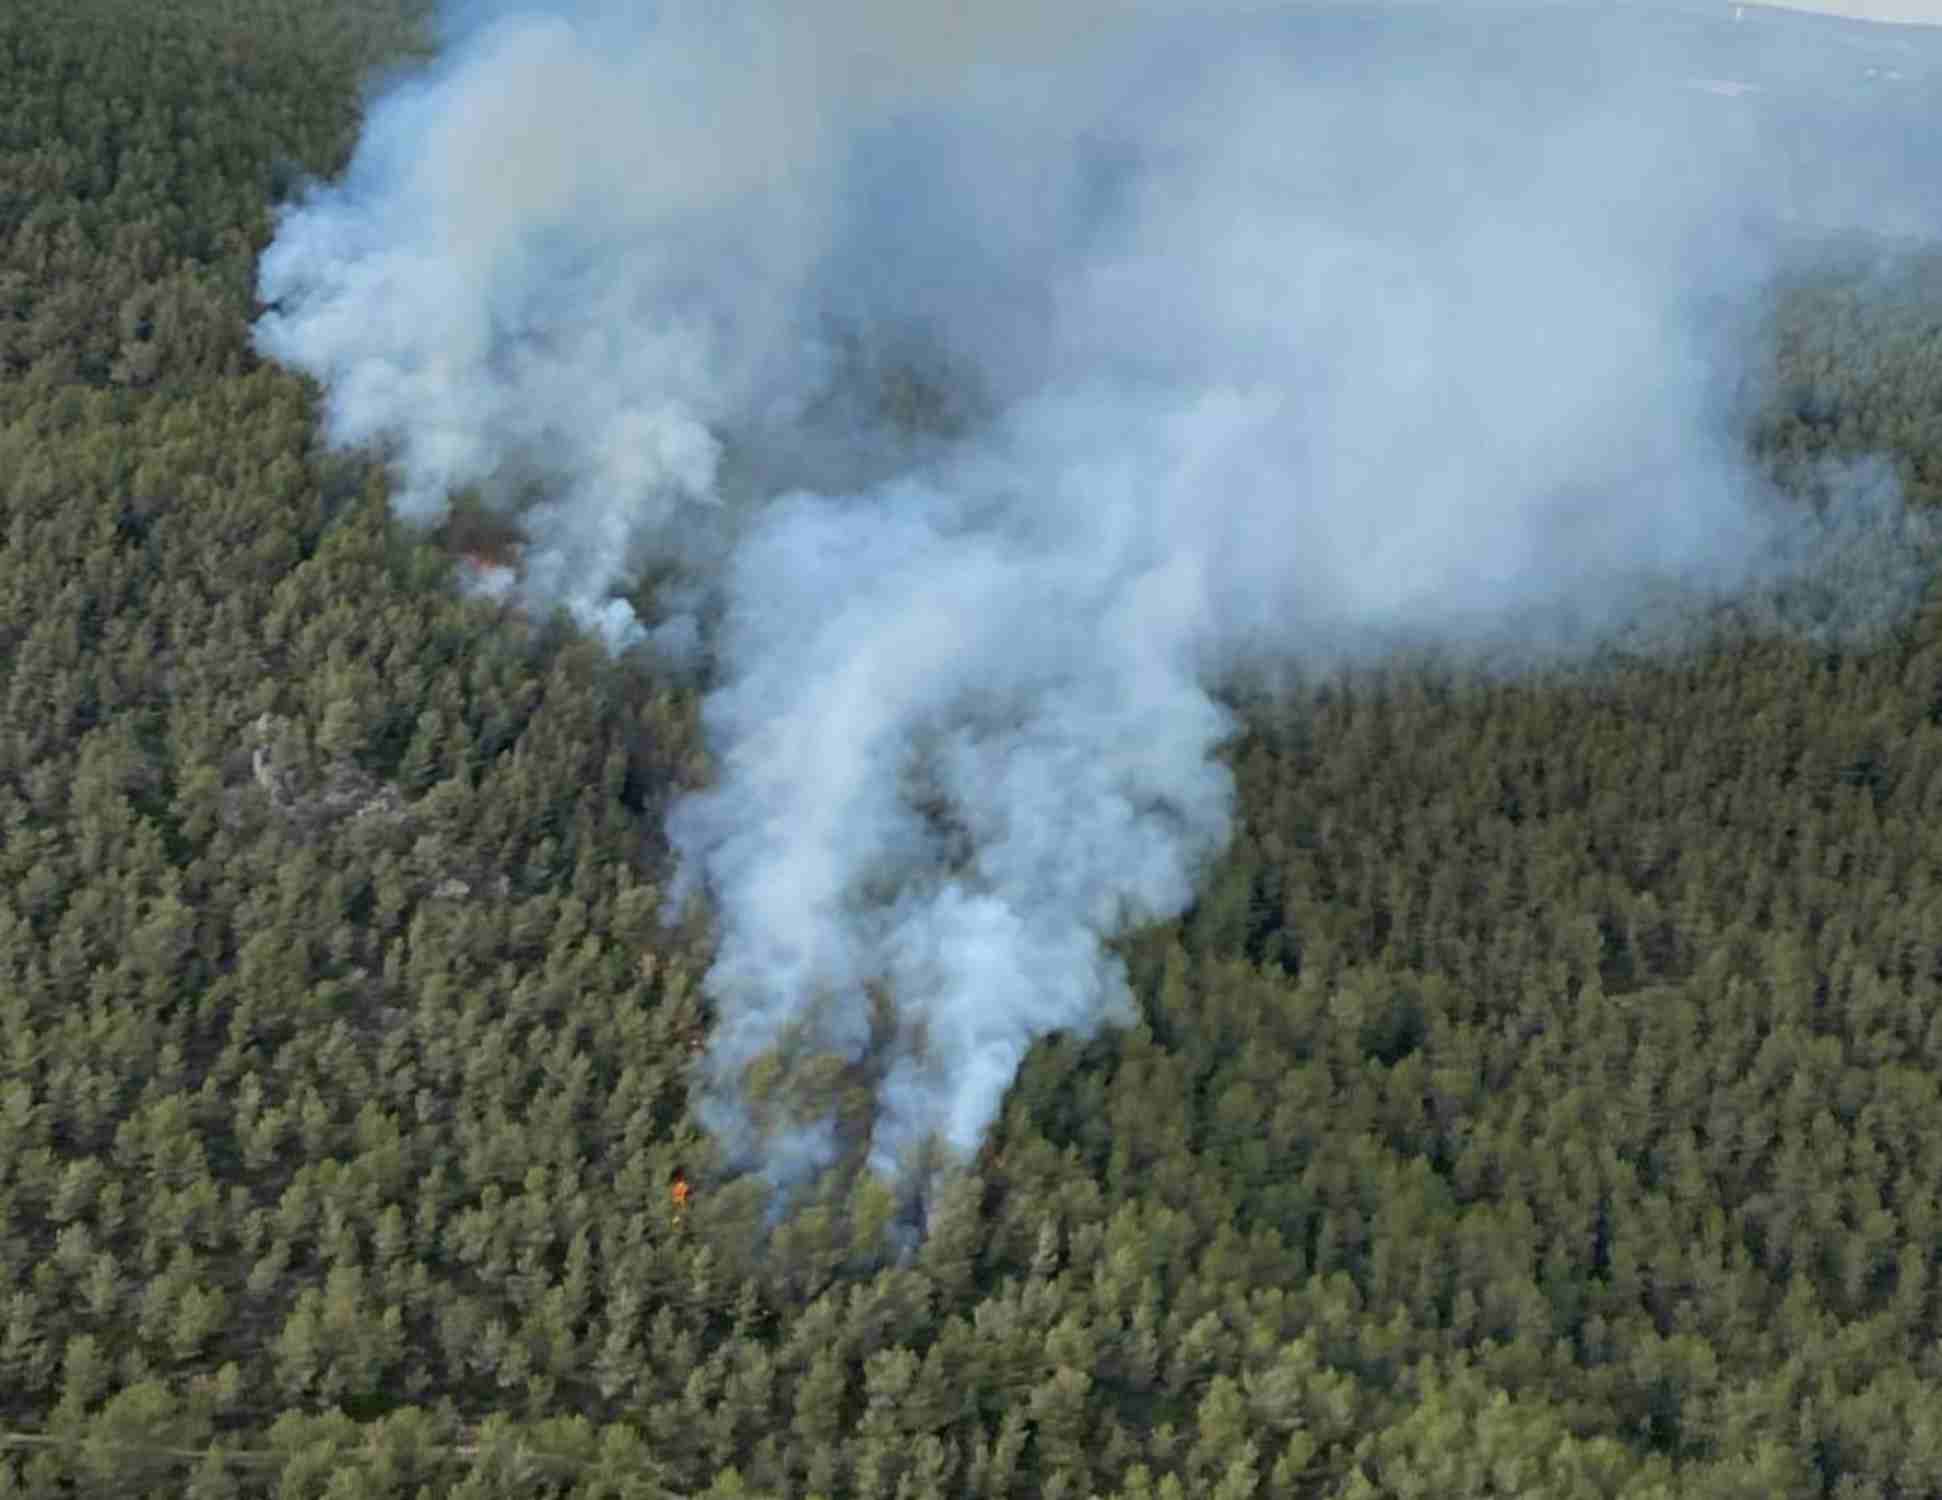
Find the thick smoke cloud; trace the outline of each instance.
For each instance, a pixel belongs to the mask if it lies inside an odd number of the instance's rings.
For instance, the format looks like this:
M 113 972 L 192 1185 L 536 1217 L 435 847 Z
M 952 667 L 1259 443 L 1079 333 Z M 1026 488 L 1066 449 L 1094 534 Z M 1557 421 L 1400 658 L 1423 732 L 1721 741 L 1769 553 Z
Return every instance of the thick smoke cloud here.
M 261 349 L 322 381 L 330 439 L 389 451 L 402 513 L 435 520 L 460 490 L 516 515 L 529 542 L 516 588 L 606 636 L 703 670 L 718 782 L 672 816 L 684 892 L 712 898 L 721 933 L 703 1114 L 732 1159 L 794 1181 L 846 1149 L 832 1116 L 780 1125 L 742 1087 L 749 1065 L 783 1048 L 853 1066 L 874 1091 L 870 1161 L 895 1172 L 931 1138 L 972 1151 L 1033 1040 L 1132 1014 L 1112 936 L 1181 911 L 1229 832 L 1231 787 L 1213 752 L 1231 727 L 1211 688 L 1237 667 L 1410 640 L 1559 651 L 1599 639 L 1668 587 L 1742 588 L 1787 554 L 1779 507 L 1745 463 L 1729 423 L 1731 317 L 1769 270 L 1776 222 L 1847 215 L 1856 163 L 1885 160 L 1866 132 L 1817 159 L 1815 120 L 1847 110 L 1760 38 L 1699 32 L 1603 10 L 1074 3 L 583 3 L 455 11 L 440 62 L 377 100 L 346 176 L 287 211 L 262 265 Z M 650 561 L 678 580 L 637 609 L 620 595 Z M 1733 67 L 1786 79 L 1786 90 L 1720 78 Z M 1909 194 L 1867 200 L 1908 218 Z

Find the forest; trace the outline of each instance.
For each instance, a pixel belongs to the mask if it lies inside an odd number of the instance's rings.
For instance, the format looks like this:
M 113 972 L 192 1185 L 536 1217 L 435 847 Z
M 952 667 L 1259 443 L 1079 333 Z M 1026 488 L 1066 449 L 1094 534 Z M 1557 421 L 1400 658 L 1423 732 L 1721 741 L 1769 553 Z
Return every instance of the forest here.
M 391 518 L 382 463 L 322 448 L 314 388 L 251 350 L 255 268 L 279 200 L 346 160 L 370 77 L 427 47 L 419 0 L 72 0 L 0 7 L 0 1207 L 0 1497 L 713 1497 L 1393 1500 L 1551 1494 L 1630 1500 L 1905 1500 L 1942 1493 L 1942 597 L 1857 636 L 1724 631 L 1679 648 L 1509 675 L 1394 660 L 1238 698 L 1239 833 L 1185 917 L 1124 939 L 1139 1023 L 1034 1049 L 978 1162 L 945 1178 L 921 1247 L 892 1254 L 887 1195 L 856 1182 L 800 1201 L 770 1233 L 752 1184 L 712 1180 L 686 1092 L 706 1026 L 707 917 L 668 926 L 662 810 L 710 775 L 693 689 L 459 587 L 465 528 L 419 533 Z M 1884 454 L 1917 507 L 1942 504 L 1942 252 L 1853 246 L 1775 287 L 1745 438 L 1780 481 L 1807 495 L 1826 460 Z

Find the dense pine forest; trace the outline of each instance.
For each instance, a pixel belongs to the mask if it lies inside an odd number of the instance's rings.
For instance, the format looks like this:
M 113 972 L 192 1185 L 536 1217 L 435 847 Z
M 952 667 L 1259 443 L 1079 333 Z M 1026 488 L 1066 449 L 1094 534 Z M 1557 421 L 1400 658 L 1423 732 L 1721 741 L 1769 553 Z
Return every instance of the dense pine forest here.
M 398 527 L 378 462 L 320 450 L 313 389 L 250 352 L 254 268 L 278 200 L 346 159 L 369 78 L 424 45 L 424 8 L 401 0 L 66 0 L 0 7 L 0 1496 L 259 1496 L 1396 1497 L 1515 1495 L 1874 1500 L 1942 1494 L 1942 610 L 1921 604 L 1864 640 L 1733 633 L 1672 653 L 1488 678 L 1400 663 L 1332 675 L 1245 708 L 1232 745 L 1243 829 L 1187 918 L 1124 943 L 1144 1019 L 1133 1028 L 1034 1051 L 976 1168 L 947 1178 L 921 1249 L 892 1254 L 886 1195 L 855 1183 L 800 1204 L 766 1237 L 754 1188 L 717 1179 L 686 1107 L 710 934 L 663 925 L 663 807 L 708 776 L 692 691 L 455 586 L 466 538 Z M 1920 506 L 1942 501 L 1942 256 L 1839 257 L 1775 291 L 1746 441 L 1802 491 L 1824 458 L 1883 453 Z

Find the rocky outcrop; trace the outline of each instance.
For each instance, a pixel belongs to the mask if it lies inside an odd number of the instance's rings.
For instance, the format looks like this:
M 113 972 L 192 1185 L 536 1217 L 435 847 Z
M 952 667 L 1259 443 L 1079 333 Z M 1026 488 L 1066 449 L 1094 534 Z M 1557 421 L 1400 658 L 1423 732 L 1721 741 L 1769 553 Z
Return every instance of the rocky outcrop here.
M 273 808 L 287 819 L 313 825 L 374 817 L 403 822 L 410 815 L 402 795 L 395 786 L 381 782 L 348 761 L 337 759 L 314 768 L 307 766 L 292 722 L 265 712 L 247 731 L 253 783 L 267 795 Z

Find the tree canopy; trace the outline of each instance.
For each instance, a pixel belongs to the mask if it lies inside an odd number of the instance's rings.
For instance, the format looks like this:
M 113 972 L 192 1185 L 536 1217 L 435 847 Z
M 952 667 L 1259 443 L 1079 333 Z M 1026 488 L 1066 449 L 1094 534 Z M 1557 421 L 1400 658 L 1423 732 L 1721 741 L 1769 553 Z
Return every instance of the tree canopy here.
M 1237 702 L 1241 832 L 1187 917 L 1126 940 L 1141 1023 L 1032 1052 L 986 1154 L 943 1184 L 920 1250 L 894 1255 L 881 1190 L 834 1182 L 765 1236 L 753 1185 L 712 1179 L 687 1100 L 709 933 L 663 921 L 662 808 L 708 774 L 691 690 L 452 587 L 462 540 L 400 529 L 378 464 L 320 449 L 314 390 L 250 352 L 253 269 L 279 198 L 346 159 L 370 70 L 423 47 L 423 7 L 400 0 L 73 0 L 0 8 L 0 985 L 0 1495 L 1124 1497 L 1893 1497 L 1942 1493 L 1942 613 L 1929 602 L 1862 641 L 1730 631 L 1678 651 L 1510 676 L 1391 661 Z M 1826 458 L 1885 453 L 1919 505 L 1942 496 L 1942 254 L 1828 261 L 1777 288 L 1746 439 L 1787 487 L 1806 495 Z

